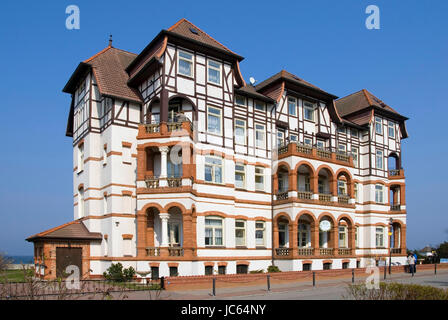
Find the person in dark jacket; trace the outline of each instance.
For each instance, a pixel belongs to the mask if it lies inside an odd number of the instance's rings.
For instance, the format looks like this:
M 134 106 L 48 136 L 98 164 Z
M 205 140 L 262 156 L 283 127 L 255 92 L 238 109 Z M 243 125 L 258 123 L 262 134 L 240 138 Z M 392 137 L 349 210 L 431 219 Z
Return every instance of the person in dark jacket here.
M 416 273 L 416 267 L 418 258 L 416 253 L 413 254 L 415 261 L 415 262 L 413 266 L 414 270 L 414 273 Z

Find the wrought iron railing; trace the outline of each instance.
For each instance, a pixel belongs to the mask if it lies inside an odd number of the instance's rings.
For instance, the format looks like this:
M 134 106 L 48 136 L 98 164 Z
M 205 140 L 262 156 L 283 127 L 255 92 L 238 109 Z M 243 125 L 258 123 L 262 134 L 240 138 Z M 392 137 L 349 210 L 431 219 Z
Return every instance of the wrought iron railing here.
M 393 211 L 400 211 L 401 209 L 401 205 L 399 204 L 391 204 L 390 206 L 390 210 Z
M 392 170 L 389 170 L 389 175 L 392 176 L 399 176 L 400 174 L 400 170 L 396 169 Z
M 275 251 L 276 255 L 279 256 L 289 256 L 290 254 L 290 248 L 276 248 Z
M 391 248 L 391 253 L 394 254 L 401 254 L 402 252 L 402 248 Z
M 286 191 L 287 192 L 283 192 L 277 193 L 277 200 L 284 200 L 288 199 L 288 192 Z

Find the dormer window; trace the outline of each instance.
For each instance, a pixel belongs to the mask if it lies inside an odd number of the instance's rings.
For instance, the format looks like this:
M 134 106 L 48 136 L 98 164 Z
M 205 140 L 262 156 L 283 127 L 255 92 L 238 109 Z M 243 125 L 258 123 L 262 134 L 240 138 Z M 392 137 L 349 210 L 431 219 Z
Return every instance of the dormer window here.
M 216 62 L 212 60 L 208 60 L 208 82 L 209 82 L 220 85 L 221 83 L 221 63 Z
M 178 56 L 178 73 L 186 76 L 193 77 L 193 54 L 187 52 L 181 51 L 179 51 Z

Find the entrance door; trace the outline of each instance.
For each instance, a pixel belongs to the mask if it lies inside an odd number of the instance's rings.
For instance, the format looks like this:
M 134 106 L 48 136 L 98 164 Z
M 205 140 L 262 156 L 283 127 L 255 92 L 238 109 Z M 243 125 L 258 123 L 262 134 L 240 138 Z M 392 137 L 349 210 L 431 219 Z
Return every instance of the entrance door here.
M 66 267 L 70 265 L 76 265 L 79 269 L 79 275 L 82 276 L 82 248 L 67 248 L 56 248 L 56 276 L 61 278 L 65 278 L 69 275 L 65 273 Z

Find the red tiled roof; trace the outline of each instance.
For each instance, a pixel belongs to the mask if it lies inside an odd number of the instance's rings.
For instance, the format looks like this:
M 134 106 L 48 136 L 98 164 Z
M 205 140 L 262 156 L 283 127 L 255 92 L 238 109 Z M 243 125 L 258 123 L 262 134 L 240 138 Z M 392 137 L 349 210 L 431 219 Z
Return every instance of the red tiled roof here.
M 43 239 L 72 239 L 95 240 L 102 240 L 102 237 L 101 233 L 90 232 L 81 220 L 76 220 L 70 222 L 48 230 L 42 232 L 34 235 L 26 239 L 28 241 L 33 241 Z

